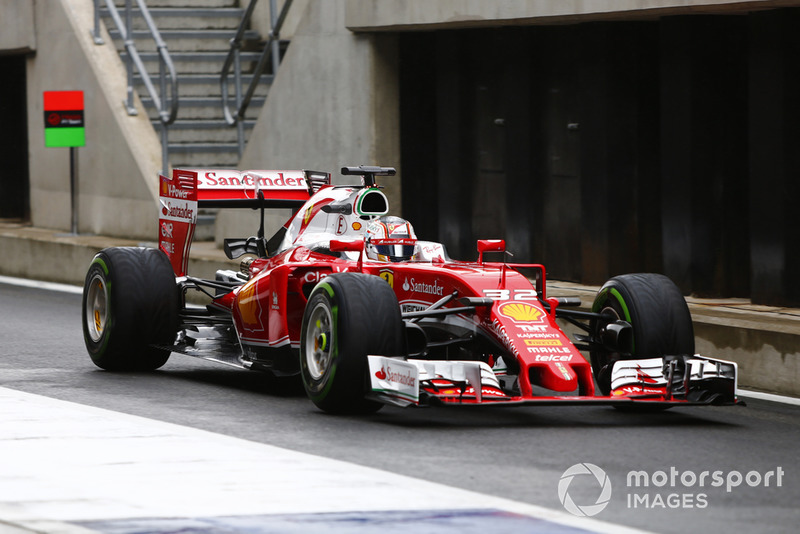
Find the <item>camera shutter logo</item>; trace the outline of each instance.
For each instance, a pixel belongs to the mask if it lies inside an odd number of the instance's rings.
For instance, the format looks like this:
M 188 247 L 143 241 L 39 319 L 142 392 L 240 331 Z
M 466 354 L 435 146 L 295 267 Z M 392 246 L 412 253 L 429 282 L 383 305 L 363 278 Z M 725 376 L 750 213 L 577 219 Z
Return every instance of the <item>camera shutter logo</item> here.
M 558 485 L 558 495 L 562 504 L 567 511 L 577 516 L 593 516 L 599 513 L 606 508 L 610 500 L 612 491 L 610 480 L 604 470 L 594 464 L 588 463 L 579 463 L 568 468 L 562 475 Z M 584 505 L 579 505 L 574 502 L 568 492 L 569 487 L 575 477 L 589 475 L 594 477 L 600 487 L 600 493 L 594 504 Z

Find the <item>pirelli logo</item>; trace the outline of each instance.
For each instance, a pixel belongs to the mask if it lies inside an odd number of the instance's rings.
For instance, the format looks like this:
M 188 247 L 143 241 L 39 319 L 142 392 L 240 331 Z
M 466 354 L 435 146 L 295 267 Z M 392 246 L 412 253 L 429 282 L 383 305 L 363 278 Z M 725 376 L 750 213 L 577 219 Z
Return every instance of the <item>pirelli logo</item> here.
M 524 339 L 526 346 L 540 346 L 538 347 L 547 346 L 562 346 L 562 341 L 555 339 Z

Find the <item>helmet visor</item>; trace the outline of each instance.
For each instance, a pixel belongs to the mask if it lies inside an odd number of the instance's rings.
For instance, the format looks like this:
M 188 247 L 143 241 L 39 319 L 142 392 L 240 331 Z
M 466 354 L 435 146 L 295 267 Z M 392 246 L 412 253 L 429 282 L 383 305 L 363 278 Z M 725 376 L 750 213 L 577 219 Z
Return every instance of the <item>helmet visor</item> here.
M 372 244 L 376 253 L 381 257 L 388 259 L 390 261 L 402 261 L 407 260 L 413 257 L 415 249 L 415 244 L 416 240 L 412 239 L 382 239 L 378 240 L 373 240 Z

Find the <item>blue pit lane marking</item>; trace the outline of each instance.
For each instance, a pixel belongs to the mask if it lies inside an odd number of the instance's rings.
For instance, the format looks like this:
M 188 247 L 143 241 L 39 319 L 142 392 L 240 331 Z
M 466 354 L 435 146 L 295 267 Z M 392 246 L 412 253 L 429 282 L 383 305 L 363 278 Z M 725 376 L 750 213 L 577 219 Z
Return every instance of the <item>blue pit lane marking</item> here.
M 126 519 L 79 522 L 73 524 L 107 534 L 162 534 L 178 532 L 184 534 L 304 534 L 311 532 L 324 532 L 328 534 L 388 534 L 412 532 L 416 534 L 484 534 L 488 532 L 511 532 L 531 534 L 545 533 L 552 534 L 570 534 L 591 533 L 596 531 L 561 524 L 525 515 L 494 509 L 466 509 L 459 510 L 393 511 L 240 516 L 198 518 L 160 518 Z

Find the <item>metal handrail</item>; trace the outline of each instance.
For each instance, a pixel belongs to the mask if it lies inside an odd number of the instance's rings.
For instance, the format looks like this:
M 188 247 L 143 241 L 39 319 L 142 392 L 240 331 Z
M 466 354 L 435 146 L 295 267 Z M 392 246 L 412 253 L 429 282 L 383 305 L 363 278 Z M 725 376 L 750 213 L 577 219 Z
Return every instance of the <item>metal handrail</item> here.
M 226 123 L 231 126 L 237 125 L 238 150 L 240 159 L 244 151 L 244 120 L 246 111 L 257 87 L 260 78 L 267 65 L 267 60 L 271 56 L 274 74 L 277 71 L 280 59 L 279 40 L 279 34 L 293 0 L 286 0 L 279 14 L 277 14 L 277 0 L 270 0 L 270 32 L 246 93 L 242 96 L 242 89 L 240 52 L 243 38 L 247 30 L 253 11 L 258 0 L 251 0 L 245 12 L 235 35 L 231 40 L 231 46 L 222 68 L 220 80 L 223 111 Z M 229 109 L 228 98 L 228 76 L 232 63 L 234 67 L 234 77 L 236 108 L 235 114 Z
M 127 99 L 124 103 L 129 115 L 137 115 L 134 103 L 133 72 L 134 63 L 141 76 L 143 82 L 158 111 L 159 119 L 162 124 L 161 132 L 162 154 L 162 173 L 168 173 L 168 127 L 176 120 L 179 103 L 177 74 L 167 48 L 152 18 L 144 0 L 136 0 L 140 12 L 155 43 L 159 58 L 159 91 L 157 92 L 140 56 L 133 39 L 132 22 L 133 17 L 132 0 L 125 0 L 125 19 L 124 24 L 117 8 L 111 0 L 105 0 L 106 6 L 123 40 L 126 52 L 127 90 Z M 104 44 L 100 32 L 100 0 L 94 0 L 94 30 L 92 34 L 96 44 Z M 166 99 L 168 80 L 169 82 L 169 100 Z

